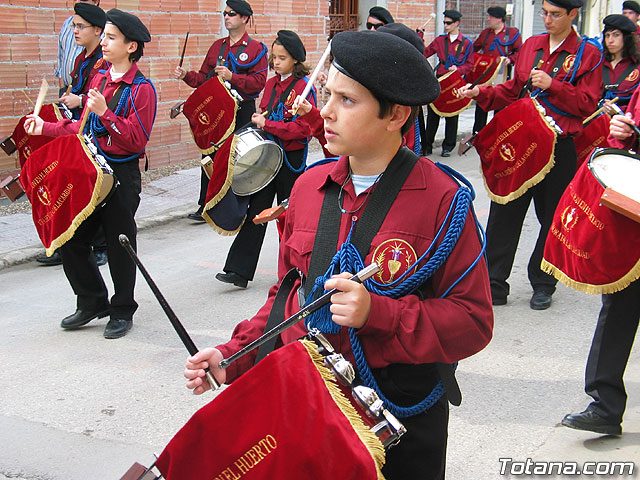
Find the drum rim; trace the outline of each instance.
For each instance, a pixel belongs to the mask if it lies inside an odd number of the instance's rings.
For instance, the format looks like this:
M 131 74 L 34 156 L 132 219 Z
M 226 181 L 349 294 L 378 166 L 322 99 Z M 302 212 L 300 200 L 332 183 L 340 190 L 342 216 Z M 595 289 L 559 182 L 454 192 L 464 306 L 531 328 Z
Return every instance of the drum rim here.
M 264 138 L 263 142 L 273 146 L 277 147 L 278 154 L 278 159 L 277 166 L 275 170 L 271 176 L 260 186 L 256 188 L 250 190 L 246 190 L 240 193 L 236 191 L 234 187 L 235 167 L 235 160 L 234 163 L 234 169 L 232 173 L 231 189 L 235 195 L 240 196 L 249 196 L 253 194 L 258 192 L 263 189 L 272 182 L 279 172 L 283 165 L 283 159 L 284 153 L 282 147 L 275 142 L 267 138 Z M 248 129 L 252 129 L 249 126 Z M 253 129 L 256 130 L 261 130 L 259 129 Z
M 607 147 L 598 147 L 591 153 L 586 163 L 589 170 L 594 177 L 603 188 L 609 188 L 609 186 L 603 181 L 595 170 L 592 166 L 592 161 L 597 157 L 609 154 L 621 155 L 627 157 L 640 161 L 640 154 L 626 150 L 617 148 Z

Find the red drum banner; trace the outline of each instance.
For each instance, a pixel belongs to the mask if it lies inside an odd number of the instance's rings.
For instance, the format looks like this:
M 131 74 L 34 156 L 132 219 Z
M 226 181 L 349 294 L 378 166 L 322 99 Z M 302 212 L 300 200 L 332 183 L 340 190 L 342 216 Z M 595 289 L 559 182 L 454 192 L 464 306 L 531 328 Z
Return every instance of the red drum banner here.
M 224 85 L 220 77 L 216 76 L 207 81 L 195 90 L 186 101 L 183 107 L 183 112 L 188 120 L 194 141 L 201 152 L 206 155 L 215 151 L 219 143 L 235 130 L 235 117 L 238 106 L 234 98 Z
M 500 56 L 494 56 L 478 53 L 474 53 L 474 64 L 473 69 L 466 77 L 466 81 L 469 83 L 473 83 L 478 80 L 478 86 L 483 86 L 492 83 L 500 68 L 504 60 L 504 58 Z
M 156 462 L 157 467 L 166 480 L 278 479 L 287 480 L 382 479 L 381 469 L 386 458 L 383 445 L 364 423 L 355 408 L 341 389 L 312 342 L 302 341 L 287 345 L 273 352 L 228 387 L 207 405 L 200 409 L 171 440 Z
M 39 135 L 29 136 L 24 129 L 24 123 L 27 116 L 23 116 L 19 121 L 13 132 L 12 137 L 17 148 L 21 168 L 32 153 L 42 146 L 52 141 L 54 137 Z M 63 118 L 58 108 L 55 104 L 47 104 L 42 106 L 39 116 L 46 122 L 58 122 Z
M 553 221 L 546 240 L 541 268 L 566 285 L 577 290 L 592 294 L 612 293 L 623 289 L 640 277 L 640 224 L 616 212 L 601 204 L 601 199 L 604 189 L 589 169 L 588 163 L 583 163 L 564 193 L 556 209 Z
M 467 84 L 458 71 L 451 71 L 438 78 L 441 90 L 439 97 L 431 104 L 431 108 L 441 117 L 449 117 L 457 115 L 467 108 L 470 104 L 472 100 L 470 98 L 458 97 L 457 93 L 459 89 Z
M 578 134 L 574 138 L 577 154 L 577 166 L 579 167 L 583 164 L 590 154 L 595 148 L 606 147 L 608 146 L 607 138 L 609 134 L 610 116 L 603 114 L 597 117 L 593 120 Z
M 54 139 L 31 154 L 21 171 L 20 180 L 32 206 L 32 216 L 37 232 L 49 255 L 71 238 L 77 228 L 94 210 L 99 201 L 104 175 L 101 169 L 93 158 L 82 137 L 78 135 L 67 135 Z
M 557 133 L 555 123 L 544 115 L 544 109 L 529 97 L 524 97 L 494 115 L 490 123 L 477 134 L 474 145 L 481 159 L 481 165 L 488 196 L 497 203 L 505 204 L 523 195 L 528 189 L 541 181 L 554 165 L 554 152 Z

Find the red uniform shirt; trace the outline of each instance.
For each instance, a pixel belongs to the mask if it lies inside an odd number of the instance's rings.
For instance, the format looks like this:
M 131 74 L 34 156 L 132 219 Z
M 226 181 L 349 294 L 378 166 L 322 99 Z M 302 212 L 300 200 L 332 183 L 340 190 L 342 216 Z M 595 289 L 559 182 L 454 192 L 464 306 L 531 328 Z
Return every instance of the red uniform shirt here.
M 637 63 L 635 59 L 626 57 L 619 61 L 614 68 L 608 60 L 603 60 L 603 75 L 604 89 L 603 98 L 611 99 L 618 96 L 617 105 L 624 109 L 629 102 L 633 94 L 637 88 L 640 81 L 640 66 L 637 66 L 626 75 L 625 78 L 620 78 L 630 65 Z M 608 73 L 608 83 L 606 77 Z M 606 88 L 608 84 L 611 88 Z M 617 83 L 618 87 L 614 87 Z
M 627 140 L 618 140 L 609 135 L 607 141 L 610 147 L 614 148 L 618 148 L 626 150 L 631 150 L 629 149 L 638 150 L 638 140 L 640 140 L 632 130 L 632 134 Z M 626 112 L 630 112 L 636 125 L 640 124 L 640 89 L 636 89 L 626 109 Z
M 441 35 L 435 38 L 425 50 L 424 54 L 427 59 L 436 53 L 440 63 L 435 72 L 437 76 L 444 75 L 448 70 L 450 66 L 455 65 L 462 76 L 468 74 L 473 68 L 473 45 L 470 39 L 459 33 L 455 40 L 451 42 L 448 34 Z M 458 54 L 456 54 L 461 43 L 463 44 Z M 455 63 L 451 61 L 451 58 L 455 59 Z
M 263 130 L 280 138 L 283 142 L 283 147 L 285 151 L 299 150 L 304 148 L 309 137 L 311 137 L 311 129 L 308 123 L 299 116 L 296 120 L 290 121 L 292 117 L 288 110 L 292 107 L 294 101 L 303 91 L 308 83 L 303 79 L 297 79 L 292 75 L 282 81 L 280 75 L 278 73 L 267 81 L 260 105 L 261 111 L 266 111 L 269 107 L 269 102 L 274 91 L 275 95 L 271 109 L 272 111 L 276 110 L 277 106 L 284 91 L 294 82 L 297 82 L 284 101 L 283 116 L 288 121 L 279 121 L 267 119 Z M 316 105 L 315 96 L 310 92 L 306 99 L 315 107 Z
M 245 100 L 258 95 L 265 85 L 267 76 L 268 61 L 266 52 L 256 64 L 246 70 L 242 69 L 242 65 L 251 64 L 263 51 L 264 44 L 254 40 L 249 41 L 249 37 L 246 31 L 239 41 L 232 45 L 230 50 L 237 58 L 241 71 L 232 74 L 231 85 L 242 95 Z M 224 66 L 232 70 L 227 61 L 229 50 L 230 36 L 215 41 L 210 48 L 199 71 L 189 71 L 183 79 L 190 87 L 196 88 L 205 82 L 209 73 L 218 65 L 220 55 L 224 46 Z M 238 55 L 238 50 L 244 46 L 244 50 Z
M 86 94 L 93 79 L 100 69 L 101 70 L 109 69 L 110 65 L 102 56 L 101 46 L 99 44 L 88 56 L 86 48 L 77 56 L 74 62 L 74 68 L 71 73 L 72 79 L 72 84 L 75 90 L 76 86 L 81 80 L 83 84 L 79 90 L 74 92 L 77 95 Z M 89 64 L 84 70 L 80 71 L 81 64 L 86 60 L 96 56 L 100 56 L 95 62 L 92 68 L 88 70 Z
M 482 109 L 488 111 L 501 109 L 518 99 L 518 95 L 527 82 L 538 50 L 543 49 L 541 70 L 550 73 L 561 51 L 567 51 L 569 55 L 547 91 L 549 93 L 548 100 L 556 107 L 571 115 L 566 116 L 547 108 L 547 115 L 551 115 L 567 136 L 582 131 L 582 120 L 595 111 L 602 92 L 602 84 L 601 55 L 597 47 L 589 43 L 585 46 L 582 58 L 574 84 L 562 80 L 570 72 L 580 40 L 573 28 L 567 38 L 551 55 L 549 51 L 549 34 L 536 35 L 527 39 L 519 52 L 512 79 L 500 85 L 481 87 L 479 95 L 475 99 Z
M 143 83 L 131 86 L 131 94 L 128 100 L 128 108 L 126 117 L 116 116 L 109 108 L 100 119 L 107 131 L 107 135 L 98 137 L 98 143 L 101 149 L 108 155 L 130 155 L 144 151 L 152 128 L 156 112 L 157 102 L 155 92 L 151 84 Z M 90 88 L 101 88 L 104 78 L 108 79 L 102 92 L 108 104 L 115 92 L 123 82 L 128 84 L 132 83 L 136 74 L 139 70 L 135 62 L 125 75 L 117 80 L 111 80 L 110 69 L 104 73 L 99 73 L 93 78 Z M 78 133 L 80 122 L 73 122 L 69 120 L 62 120 L 56 123 L 45 123 L 43 127 L 43 135 L 52 136 L 58 136 Z
M 483 30 L 473 44 L 474 52 L 482 53 L 487 55 L 508 57 L 515 64 L 518 50 L 522 47 L 522 39 L 517 28 L 513 27 L 508 27 L 508 40 L 506 40 L 507 27 L 505 25 L 496 35 L 495 31 L 489 28 Z M 506 43 L 510 45 L 503 45 Z
M 421 296 L 411 294 L 398 299 L 371 294 L 371 308 L 367 322 L 357 333 L 370 368 L 380 368 L 393 364 L 420 364 L 436 362 L 452 363 L 476 353 L 488 343 L 492 335 L 493 316 L 486 262 L 481 259 L 465 278 L 457 284 L 445 298 L 438 298 L 474 261 L 481 249 L 472 216 L 468 215 L 460 238 L 448 259 L 420 289 Z M 375 260 L 381 264 L 386 278 L 390 275 L 392 258 L 405 266 L 396 272 L 398 277 L 407 267 L 407 260 L 424 254 L 444 220 L 458 185 L 428 159 L 420 158 L 400 191 L 373 240 L 364 262 L 368 264 Z M 280 245 L 278 273 L 280 279 L 294 266 L 307 273 L 328 178 L 343 186 L 343 209 L 354 210 L 365 200 L 366 191 L 356 197 L 352 182 L 345 182 L 349 173 L 348 159 L 342 156 L 338 161 L 311 168 L 298 178 L 292 191 Z M 237 325 L 230 341 L 218 347 L 226 358 L 262 334 L 277 291 L 275 286 L 270 289 L 267 301 L 254 317 Z M 353 362 L 348 330 L 343 327 L 337 335 L 326 335 L 335 349 Z M 232 381 L 253 365 L 256 350 L 231 364 L 227 371 L 227 381 Z M 303 321 L 281 333 L 283 343 L 291 343 L 307 333 Z M 338 246 L 346 240 L 353 215 L 342 215 L 338 241 Z M 286 303 L 285 318 L 299 311 L 295 285 Z M 416 208 L 418 204 L 429 208 Z M 392 257 L 395 251 L 399 258 Z

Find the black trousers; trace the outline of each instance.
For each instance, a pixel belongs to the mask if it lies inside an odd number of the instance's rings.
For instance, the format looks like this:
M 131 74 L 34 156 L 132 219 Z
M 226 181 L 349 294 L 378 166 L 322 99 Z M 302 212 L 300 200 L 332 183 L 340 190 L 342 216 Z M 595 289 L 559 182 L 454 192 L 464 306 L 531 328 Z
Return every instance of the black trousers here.
M 261 190 L 250 196 L 249 205 L 246 219 L 230 248 L 224 268 L 224 272 L 234 272 L 249 280 L 253 280 L 265 234 L 267 224 L 256 225 L 251 221 L 258 213 L 272 206 L 275 196 L 279 203 L 289 197 L 293 186 L 300 173 L 295 173 L 284 164 L 283 164 L 275 178 Z M 285 152 L 289 161 L 294 168 L 300 167 L 304 159 L 304 149 Z
M 434 112 L 431 106 L 429 104 L 427 111 L 426 131 L 425 140 L 423 143 L 423 148 L 427 149 L 432 148 L 436 133 L 438 129 L 440 120 L 440 116 Z M 448 150 L 452 150 L 455 148 L 457 141 L 458 115 L 450 117 L 445 117 L 445 137 L 441 148 Z
M 236 113 L 236 132 L 243 127 L 246 127 L 251 120 L 252 115 L 256 112 L 255 101 L 253 100 L 248 100 L 240 103 L 238 110 Z M 208 188 L 209 180 L 204 171 L 204 169 L 201 169 L 201 182 L 198 203 L 200 210 L 203 208 L 206 202 L 206 193 Z M 211 158 L 215 162 L 215 153 Z
M 534 203 L 536 214 L 540 227 L 536 243 L 528 264 L 528 277 L 534 291 L 539 290 L 551 294 L 555 291 L 556 279 L 542 271 L 540 267 L 546 238 L 559 200 L 576 171 L 576 151 L 573 139 L 569 137 L 563 137 L 556 142 L 555 153 L 555 165 L 540 183 L 531 188 L 520 197 L 504 205 L 492 201 L 486 230 L 487 238 L 487 255 L 492 294 L 493 298 L 506 298 L 510 288 L 507 282 L 511 272 L 524 220 L 532 199 Z
M 415 416 L 399 419 L 408 430 L 401 438 L 399 444 L 388 450 L 386 456 L 386 462 L 382 472 L 387 480 L 441 480 L 445 479 L 446 452 L 448 429 L 449 407 L 444 396 L 427 411 Z M 380 388 L 388 399 L 400 406 L 407 407 L 422 401 L 431 391 L 439 378 L 434 364 L 424 365 L 391 365 L 382 369 L 377 369 L 373 372 Z
M 484 110 L 476 103 L 475 109 L 475 113 L 473 129 L 473 134 L 478 132 L 487 125 L 488 112 Z
M 613 423 L 621 422 L 626 406 L 627 396 L 624 385 L 623 378 L 624 373 L 638 328 L 640 317 L 640 281 L 636 281 L 622 291 L 602 296 L 602 305 L 587 362 L 585 380 L 585 392 L 594 399 L 589 408 Z
M 99 208 L 79 226 L 72 238 L 61 247 L 64 272 L 77 298 L 77 308 L 87 310 L 101 309 L 110 306 L 110 318 L 131 319 L 138 306 L 134 299 L 134 291 L 136 276 L 136 266 L 126 251 L 120 244 L 118 238 L 120 234 L 126 234 L 135 250 L 137 229 L 134 217 L 140 202 L 141 176 L 137 159 L 124 163 L 109 162 L 119 183 L 113 194 L 102 208 Z M 107 289 L 91 251 L 91 243 L 101 225 L 104 230 L 107 245 L 108 263 L 114 286 L 114 293 L 109 303 Z

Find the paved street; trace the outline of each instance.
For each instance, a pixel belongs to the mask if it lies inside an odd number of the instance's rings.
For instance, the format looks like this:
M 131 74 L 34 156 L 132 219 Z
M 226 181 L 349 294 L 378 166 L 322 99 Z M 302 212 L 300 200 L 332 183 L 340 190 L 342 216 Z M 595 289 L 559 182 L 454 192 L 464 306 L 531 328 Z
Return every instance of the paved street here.
M 77 331 L 60 330 L 59 320 L 74 310 L 74 297 L 60 267 L 42 267 L 30 261 L 19 264 L 7 264 L 0 272 L 0 327 L 4 333 L 0 338 L 2 366 L 0 370 L 0 479 L 117 480 L 135 460 L 148 465 L 195 410 L 211 399 L 211 394 L 196 398 L 185 389 L 182 371 L 187 354 L 140 274 L 135 294 L 140 306 L 131 333 L 119 340 L 105 340 L 101 334 L 107 319 L 98 320 Z M 529 309 L 530 288 L 526 279 L 526 262 L 537 232 L 537 222 L 528 217 L 511 281 L 512 293 L 506 306 L 496 307 L 494 339 L 483 352 L 460 363 L 457 374 L 464 396 L 462 405 L 451 409 L 447 478 L 457 480 L 500 479 L 500 458 L 511 458 L 515 461 L 638 461 L 640 457 L 640 354 L 635 349 L 625 378 L 629 397 L 622 438 L 603 437 L 558 426 L 565 413 L 582 410 L 588 403 L 583 390 L 584 366 L 601 299 L 560 286 L 549 311 L 537 312 Z M 141 209 L 143 229 L 139 235 L 140 258 L 200 348 L 227 340 L 236 322 L 254 313 L 265 300 L 267 289 L 276 279 L 277 233 L 273 225 L 269 227 L 256 278 L 245 291 L 216 282 L 213 275 L 220 271 L 232 238 L 219 236 L 205 224 L 194 224 L 185 218 L 195 194 L 198 171 L 191 169 L 148 186 L 171 196 L 171 208 L 159 204 L 156 215 L 143 197 Z M 489 203 L 480 176 L 478 155 L 472 150 L 465 157 L 450 157 L 446 162 L 466 175 L 475 185 L 478 196 L 475 206 L 481 222 L 486 223 Z M 237 417 L 237 429 L 227 432 L 211 430 L 223 445 L 242 435 L 243 418 L 239 412 L 229 412 Z M 0 243 L 11 244 L 9 228 L 16 219 L 1 217 Z M 193 195 L 171 191 L 173 181 L 193 184 Z M 6 248 L 14 257 L 26 249 Z M 38 250 L 37 240 L 30 245 L 30 254 Z M 108 279 L 108 266 L 100 269 Z

